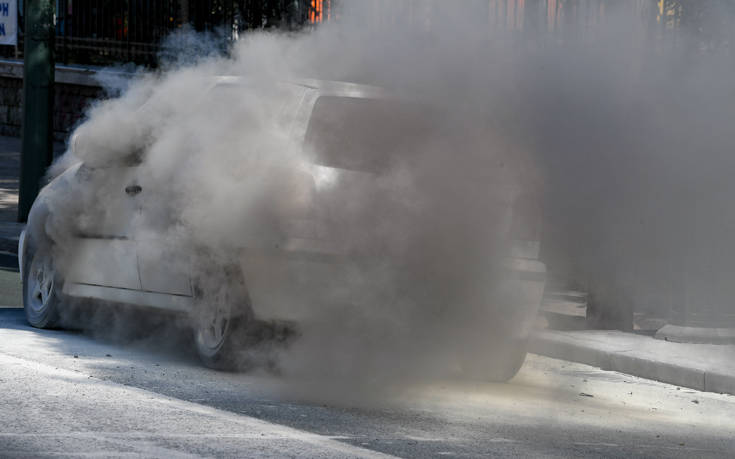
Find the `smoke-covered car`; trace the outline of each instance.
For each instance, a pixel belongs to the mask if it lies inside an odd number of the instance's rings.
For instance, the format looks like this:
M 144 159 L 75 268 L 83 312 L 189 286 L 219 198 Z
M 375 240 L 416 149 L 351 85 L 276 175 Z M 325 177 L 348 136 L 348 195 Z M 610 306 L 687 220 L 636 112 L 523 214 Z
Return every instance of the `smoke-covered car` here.
M 278 98 L 277 110 L 268 113 L 277 123 L 278 139 L 257 150 L 295 144 L 300 161 L 263 162 L 251 158 L 228 166 L 239 179 L 231 183 L 265 182 L 244 192 L 237 187 L 223 197 L 230 212 L 206 213 L 219 202 L 190 203 L 209 182 L 196 182 L 202 173 L 195 166 L 166 177 L 171 165 L 157 169 L 148 131 L 132 147 L 103 161 L 84 160 L 68 168 L 43 189 L 33 207 L 19 247 L 25 313 L 31 325 L 42 328 L 63 325 L 66 313 L 78 299 L 161 310 L 184 317 L 193 329 L 197 351 L 206 366 L 229 369 L 256 328 L 296 329 L 313 314 L 313 304 L 358 303 L 366 298 L 389 302 L 404 297 L 427 306 L 427 313 L 441 316 L 457 302 L 472 303 L 488 323 L 480 337 L 465 337 L 470 345 L 481 345 L 483 358 L 459 362 L 464 370 L 484 379 L 507 380 L 517 372 L 526 356 L 526 343 L 544 291 L 545 268 L 538 258 L 538 198 L 531 188 L 517 186 L 522 163 L 511 154 L 489 156 L 480 162 L 442 164 L 458 135 L 467 138 L 464 124 L 453 125 L 431 107 L 409 102 L 375 87 L 324 81 L 276 83 L 250 82 L 237 78 L 219 77 L 203 93 L 207 100 L 233 101 L 244 94 L 256 94 L 242 105 L 264 97 Z M 106 149 L 103 143 L 92 148 L 80 131 L 72 142 L 72 149 Z M 233 145 L 246 141 L 228 126 L 217 132 L 218 143 L 229 145 L 223 135 L 233 132 Z M 249 207 L 241 219 L 234 216 L 240 207 Z M 482 151 L 482 128 L 474 144 Z M 137 113 L 152 110 L 149 101 Z

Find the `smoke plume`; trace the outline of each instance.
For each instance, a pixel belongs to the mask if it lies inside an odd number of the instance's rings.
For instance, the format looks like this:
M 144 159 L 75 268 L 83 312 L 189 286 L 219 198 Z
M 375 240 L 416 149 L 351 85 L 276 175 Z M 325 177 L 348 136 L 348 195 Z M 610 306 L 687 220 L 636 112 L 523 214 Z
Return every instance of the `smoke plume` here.
M 502 332 L 519 319 L 508 308 L 501 274 L 511 241 L 540 228 L 544 260 L 556 277 L 596 288 L 612 308 L 625 301 L 659 312 L 667 309 L 670 281 L 686 271 L 691 284 L 712 282 L 729 272 L 731 171 L 733 139 L 729 126 L 734 115 L 733 58 L 726 45 L 701 50 L 701 37 L 682 33 L 675 49 L 651 31 L 634 8 L 610 6 L 594 28 L 571 16 L 563 32 L 551 32 L 546 23 L 520 30 L 489 24 L 487 5 L 481 2 L 441 2 L 395 21 L 379 21 L 370 2 L 347 3 L 339 21 L 302 33 L 255 32 L 242 36 L 226 54 L 214 53 L 195 36 L 178 36 L 178 43 L 197 43 L 198 58 L 168 59 L 163 71 L 139 74 L 119 97 L 98 102 L 75 134 L 77 145 L 57 165 L 57 172 L 80 160 L 98 175 L 75 192 L 75 221 L 58 223 L 57 238 L 71 237 L 72 229 L 114 220 L 94 183 L 107 182 L 120 169 L 109 166 L 135 160 L 144 183 L 143 212 L 134 222 L 143 239 L 157 241 L 147 250 L 165 264 L 168 253 L 186 250 L 196 277 L 210 275 L 211 265 L 243 266 L 246 281 L 259 280 L 269 291 L 250 292 L 252 302 L 264 297 L 299 317 L 298 334 L 285 348 L 265 349 L 284 375 L 326 395 L 359 394 L 462 372 L 484 371 L 519 344 Z M 289 134 L 283 115 L 304 79 L 346 81 L 382 87 L 388 97 L 364 111 L 366 117 L 338 134 L 352 143 L 378 146 L 352 158 L 346 169 L 370 169 L 378 174 L 354 173 L 336 185 L 325 175 L 315 186 L 325 208 L 338 210 L 323 231 L 349 255 L 346 265 L 303 263 L 300 280 L 308 289 L 268 281 L 282 275 L 280 268 L 240 248 L 253 241 L 275 248 L 291 230 L 282 217 L 299 206 L 303 174 L 311 169 L 326 132 L 308 137 L 305 149 Z M 507 214 L 518 195 L 531 198 L 537 223 L 511 226 Z M 325 116 L 336 123 L 351 107 L 326 101 Z M 233 84 L 213 85 L 221 76 L 237 77 Z M 721 282 L 715 290 L 722 299 L 730 294 Z M 72 206 L 59 196 L 57 206 Z

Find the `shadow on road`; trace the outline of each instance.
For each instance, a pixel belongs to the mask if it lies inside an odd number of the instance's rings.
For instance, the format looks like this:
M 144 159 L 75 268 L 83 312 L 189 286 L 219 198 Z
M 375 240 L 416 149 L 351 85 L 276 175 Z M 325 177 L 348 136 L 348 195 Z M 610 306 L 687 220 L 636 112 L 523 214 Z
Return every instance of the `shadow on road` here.
M 9 272 L 13 272 L 17 273 L 19 272 L 18 261 L 16 256 L 10 254 L 0 253 L 0 270 Z
M 88 304 L 74 309 L 74 318 L 70 317 L 69 325 L 61 329 L 46 330 L 36 329 L 28 325 L 23 308 L 0 308 L 0 329 L 23 330 L 41 335 L 46 344 L 51 346 L 64 355 L 84 355 L 87 351 L 100 354 L 99 349 L 107 349 L 112 346 L 139 354 L 148 355 L 151 359 L 161 361 L 171 361 L 201 366 L 197 358 L 190 333 L 178 324 L 166 317 L 153 315 L 148 312 L 107 307 L 93 307 Z M 110 352 L 102 352 L 103 356 Z

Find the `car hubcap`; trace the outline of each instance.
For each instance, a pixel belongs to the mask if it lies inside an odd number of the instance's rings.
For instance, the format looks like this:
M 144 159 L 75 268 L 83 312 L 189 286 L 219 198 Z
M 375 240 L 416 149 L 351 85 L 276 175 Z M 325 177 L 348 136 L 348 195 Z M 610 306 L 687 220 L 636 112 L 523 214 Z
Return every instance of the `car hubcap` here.
M 54 270 L 48 260 L 34 260 L 31 269 L 29 280 L 31 282 L 30 291 L 30 306 L 34 311 L 39 312 L 46 308 L 53 293 L 54 283 Z
M 198 333 L 201 344 L 208 349 L 216 350 L 224 342 L 229 320 L 229 304 L 225 301 L 215 301 L 211 303 L 204 304 Z

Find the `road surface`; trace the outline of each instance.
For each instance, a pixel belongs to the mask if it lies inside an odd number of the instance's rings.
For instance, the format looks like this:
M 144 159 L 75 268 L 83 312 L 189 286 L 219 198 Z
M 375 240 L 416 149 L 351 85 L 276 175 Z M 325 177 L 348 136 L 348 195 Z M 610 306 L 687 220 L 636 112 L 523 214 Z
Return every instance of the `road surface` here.
M 407 389 L 395 400 L 320 403 L 278 391 L 283 379 L 275 375 L 219 373 L 202 368 L 185 345 L 161 346 L 160 340 L 112 341 L 75 332 L 35 330 L 26 325 L 20 309 L 0 309 L 0 457 L 90 455 L 122 457 L 380 457 L 386 455 L 405 457 L 732 457 L 735 452 L 735 397 L 694 391 L 581 365 L 531 355 L 521 372 L 510 384 L 447 381 Z
M 22 303 L 21 290 L 22 292 L 20 277 L 18 270 L 17 257 L 13 254 L 7 253 L 0 251 L 0 308 L 7 307 L 17 307 Z

